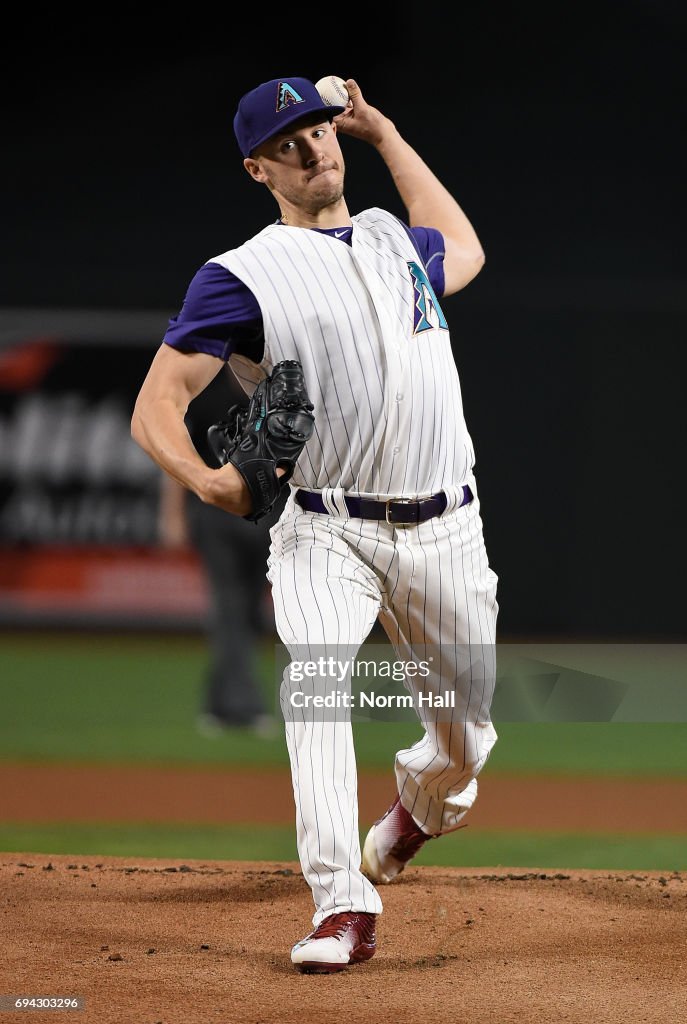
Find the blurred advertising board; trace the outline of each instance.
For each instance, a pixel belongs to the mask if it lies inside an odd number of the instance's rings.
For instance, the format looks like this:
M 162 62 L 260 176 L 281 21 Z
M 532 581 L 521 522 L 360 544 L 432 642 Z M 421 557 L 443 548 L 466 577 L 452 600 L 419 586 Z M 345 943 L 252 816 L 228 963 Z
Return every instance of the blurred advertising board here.
M 205 616 L 209 599 L 197 555 L 189 549 L 165 550 L 158 541 L 160 471 L 130 438 L 130 421 L 135 399 L 168 320 L 163 314 L 87 311 L 0 310 L 0 625 L 61 625 L 158 628 L 197 627 Z

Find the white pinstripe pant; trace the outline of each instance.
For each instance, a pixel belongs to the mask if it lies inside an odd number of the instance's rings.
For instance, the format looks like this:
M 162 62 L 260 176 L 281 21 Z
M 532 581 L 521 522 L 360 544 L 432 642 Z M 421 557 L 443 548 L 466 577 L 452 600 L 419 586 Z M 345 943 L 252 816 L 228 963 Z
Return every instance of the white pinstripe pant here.
M 477 777 L 497 739 L 489 714 L 495 678 L 496 575 L 488 565 L 477 496 L 470 505 L 456 509 L 462 489 L 451 489 L 446 513 L 417 527 L 395 528 L 383 522 L 306 513 L 291 498 L 273 531 L 268 568 L 279 636 L 294 660 L 323 655 L 354 657 L 378 616 L 399 659 L 420 659 L 428 648 L 439 653 L 438 671 L 428 679 L 407 679 L 409 691 L 456 689 L 456 708 L 424 721 L 424 736 L 410 748 L 397 752 L 395 763 L 396 781 L 403 805 L 431 834 L 453 831 L 477 796 Z M 383 907 L 377 890 L 360 872 L 356 765 L 351 724 L 344 709 L 337 717 L 305 714 L 298 720 L 287 714 L 286 733 L 294 789 L 298 849 L 303 875 L 313 891 L 315 927 L 329 914 L 348 910 L 380 913 Z M 298 684 L 291 682 L 286 672 L 281 689 L 282 708 Z M 322 493 L 331 508 L 341 507 L 335 490 Z

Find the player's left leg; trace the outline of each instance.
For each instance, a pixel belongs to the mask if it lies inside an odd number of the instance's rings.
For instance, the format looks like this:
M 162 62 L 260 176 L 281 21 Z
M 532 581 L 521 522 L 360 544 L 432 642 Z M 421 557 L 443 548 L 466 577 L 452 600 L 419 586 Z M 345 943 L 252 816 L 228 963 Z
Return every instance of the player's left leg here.
M 349 701 L 351 664 L 378 616 L 380 593 L 377 579 L 342 536 L 343 528 L 334 518 L 297 511 L 284 516 L 273 532 L 269 564 L 277 632 L 292 659 L 284 672 L 280 692 L 295 798 L 297 844 L 304 877 L 311 888 L 316 910 L 312 921 L 317 929 L 328 917 L 342 913 L 379 914 L 383 906 L 374 886 L 360 873 L 356 763 Z
M 430 674 L 408 677 L 407 684 L 424 727 L 424 735 L 411 747 L 397 752 L 395 767 L 398 795 L 386 815 L 375 824 L 365 844 L 363 863 L 365 872 L 375 882 L 391 881 L 427 838 L 455 830 L 477 797 L 477 778 L 497 738 L 490 716 L 496 670 L 495 641 L 498 606 L 496 599 L 497 576 L 488 565 L 477 498 L 473 503 L 415 528 L 397 531 L 398 564 L 394 591 L 379 617 L 400 660 L 428 661 Z

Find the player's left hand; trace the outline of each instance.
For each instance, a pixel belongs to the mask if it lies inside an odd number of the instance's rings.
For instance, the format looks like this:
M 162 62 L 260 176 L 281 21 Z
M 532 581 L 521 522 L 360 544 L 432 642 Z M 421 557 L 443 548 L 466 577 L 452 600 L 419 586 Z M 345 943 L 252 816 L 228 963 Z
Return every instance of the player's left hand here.
M 229 411 L 227 420 L 209 427 L 207 440 L 223 469 L 215 472 L 231 472 L 230 465 L 243 480 L 242 493 L 239 497 L 241 515 L 255 523 L 271 510 L 282 488 L 292 476 L 296 462 L 314 429 L 313 405 L 308 396 L 301 364 L 294 360 L 284 360 L 274 366 L 273 370 L 256 388 L 247 409 L 235 404 Z

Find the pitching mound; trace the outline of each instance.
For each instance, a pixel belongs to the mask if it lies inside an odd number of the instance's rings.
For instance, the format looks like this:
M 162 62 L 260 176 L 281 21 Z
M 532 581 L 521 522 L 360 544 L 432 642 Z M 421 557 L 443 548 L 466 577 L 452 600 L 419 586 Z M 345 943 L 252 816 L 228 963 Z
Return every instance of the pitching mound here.
M 410 868 L 394 885 L 380 889 L 386 907 L 378 926 L 379 951 L 371 961 L 334 976 L 302 976 L 289 963 L 289 948 L 310 929 L 313 902 L 296 864 L 177 861 L 5 854 L 0 857 L 3 957 L 0 967 L 0 992 L 17 996 L 82 996 L 86 1011 L 33 1011 L 26 1017 L 34 1024 L 66 1019 L 97 1024 L 235 1022 L 292 1024 L 328 1020 L 410 1024 L 431 1022 L 538 1022 L 662 1022 L 683 1022 L 687 1017 L 687 875 L 485 869 Z

